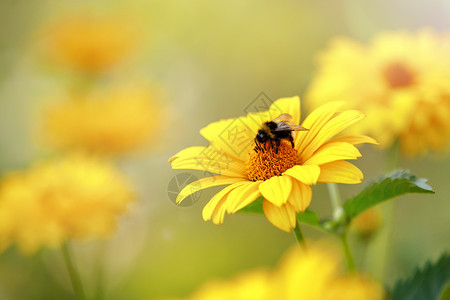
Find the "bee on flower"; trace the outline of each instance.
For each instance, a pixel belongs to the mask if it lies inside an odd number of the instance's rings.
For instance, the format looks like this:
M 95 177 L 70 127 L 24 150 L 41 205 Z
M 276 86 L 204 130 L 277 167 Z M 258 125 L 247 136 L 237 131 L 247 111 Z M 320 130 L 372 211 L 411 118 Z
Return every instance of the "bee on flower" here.
M 363 177 L 362 171 L 346 160 L 354 160 L 361 156 L 355 145 L 363 143 L 376 143 L 372 138 L 360 135 L 335 136 L 343 130 L 362 119 L 364 115 L 358 111 L 352 110 L 340 111 L 341 103 L 330 103 L 316 109 L 300 124 L 300 99 L 296 97 L 279 99 L 271 105 L 268 111 L 248 114 L 247 116 L 215 122 L 199 131 L 210 143 L 207 147 L 191 147 L 183 150 L 173 156 L 170 160 L 173 169 L 190 169 L 208 172 L 214 175 L 199 180 L 184 188 L 178 196 L 177 202 L 181 202 L 193 192 L 215 186 L 228 185 L 210 200 L 203 210 L 204 221 L 211 220 L 216 224 L 223 224 L 225 213 L 232 214 L 251 204 L 259 197 L 263 197 L 262 208 L 267 219 L 275 226 L 284 231 L 288 232 L 297 226 L 296 214 L 305 211 L 310 204 L 312 197 L 311 185 L 321 182 L 332 182 L 352 184 L 360 183 Z

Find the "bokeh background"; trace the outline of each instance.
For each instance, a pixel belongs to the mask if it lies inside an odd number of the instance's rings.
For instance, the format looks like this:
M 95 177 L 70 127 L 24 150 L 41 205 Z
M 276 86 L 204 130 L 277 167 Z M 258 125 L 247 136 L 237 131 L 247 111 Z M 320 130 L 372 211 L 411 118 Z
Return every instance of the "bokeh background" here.
M 286 1 L 213 1 L 201 0 L 179 1 L 79 1 L 75 2 L 49 1 L 2 0 L 0 7 L 0 173 L 25 168 L 35 161 L 54 154 L 41 141 L 38 134 L 40 110 L 50 100 L 62 97 L 68 74 L 49 65 L 41 52 L 41 28 L 73 13 L 107 14 L 122 15 L 135 28 L 138 38 L 137 47 L 127 62 L 107 75 L 109 82 L 144 82 L 156 85 L 165 92 L 159 101 L 164 109 L 164 118 L 153 128 L 159 134 L 146 149 L 121 157 L 117 165 L 132 180 L 139 198 L 122 219 L 116 234 L 107 240 L 74 242 L 75 254 L 88 294 L 106 299 L 152 299 L 188 295 L 207 279 L 228 277 L 253 267 L 274 266 L 282 254 L 295 243 L 294 237 L 275 228 L 263 216 L 239 215 L 227 216 L 223 225 L 219 226 L 203 222 L 201 212 L 203 206 L 215 192 L 214 188 L 201 194 L 198 202 L 189 207 L 177 207 L 168 196 L 168 184 L 175 175 L 186 172 L 171 169 L 167 161 L 170 156 L 187 146 L 206 145 L 198 130 L 216 120 L 243 115 L 245 107 L 263 92 L 273 100 L 284 96 L 303 95 L 314 73 L 316 56 L 334 36 L 347 36 L 366 41 L 373 35 L 384 30 L 434 28 L 439 31 L 450 30 L 450 4 L 443 0 L 415 1 L 398 0 Z M 398 278 L 410 275 L 415 265 L 437 257 L 450 246 L 449 194 L 450 160 L 447 154 L 431 154 L 417 159 L 400 159 L 400 165 L 429 180 L 437 194 L 400 197 L 398 201 L 386 281 L 388 285 Z M 59 251 L 45 249 L 30 257 L 24 257 L 13 247 L 0 255 L 0 299 L 71 299 L 72 291 Z M 340 187 L 343 197 L 355 195 L 369 180 L 386 171 L 386 153 L 372 146 L 364 146 L 361 150 L 363 157 L 356 162 L 366 175 L 362 185 Z M 319 184 L 313 188 L 312 208 L 324 216 L 332 214 L 326 187 Z M 319 239 L 323 234 L 305 227 L 305 236 Z M 358 241 L 352 239 L 353 246 L 358 250 Z M 200 177 L 202 173 L 190 173 Z

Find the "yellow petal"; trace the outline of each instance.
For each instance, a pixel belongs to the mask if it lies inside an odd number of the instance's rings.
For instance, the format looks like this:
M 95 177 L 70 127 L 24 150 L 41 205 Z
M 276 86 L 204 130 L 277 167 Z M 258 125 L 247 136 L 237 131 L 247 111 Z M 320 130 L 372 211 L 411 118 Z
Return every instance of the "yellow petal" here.
M 316 109 L 310 114 L 308 116 L 302 124 L 302 126 L 310 130 L 302 134 L 296 135 L 295 144 L 295 150 L 304 149 L 312 141 L 316 138 L 316 136 L 324 125 L 333 117 L 336 112 L 345 102 L 332 102 L 327 104 L 323 105 Z
M 184 199 L 188 197 L 194 193 L 207 188 L 215 186 L 226 185 L 235 183 L 240 181 L 244 181 L 244 178 L 240 178 L 224 176 L 211 176 L 213 177 L 208 177 L 200 179 L 189 184 L 182 189 L 178 195 L 176 199 L 176 203 L 181 203 Z
M 216 194 L 205 206 L 202 212 L 203 219 L 206 221 L 211 220 L 216 224 L 221 224 L 223 221 L 224 215 L 226 211 L 225 203 L 228 195 L 231 191 L 240 186 L 246 183 L 242 181 L 230 185 L 226 187 Z
M 170 159 L 173 169 L 189 169 L 206 171 L 206 172 L 234 177 L 245 177 L 245 166 L 244 162 L 235 159 L 225 152 L 213 145 L 206 147 L 192 147 L 182 150 Z
M 344 136 L 336 137 L 331 140 L 330 142 L 346 142 L 355 145 L 365 143 L 375 144 L 378 145 L 379 143 L 374 139 L 370 137 L 362 135 L 346 135 Z
M 364 116 L 361 112 L 354 110 L 348 110 L 338 114 L 327 122 L 320 130 L 317 134 L 315 138 L 302 150 L 301 155 L 304 160 L 309 159 L 317 149 L 332 138 L 337 134 L 349 126 L 362 119 Z
M 321 172 L 318 181 L 321 182 L 330 182 L 351 184 L 355 184 L 360 183 L 363 178 L 363 174 L 360 169 L 355 166 L 349 162 L 345 161 L 334 161 L 324 164 L 320 165 Z
M 200 130 L 201 135 L 205 137 L 209 141 L 217 148 L 222 150 L 235 159 L 245 161 L 254 139 L 257 133 L 249 126 L 249 122 L 246 117 L 241 117 L 239 118 L 224 120 L 209 124 L 208 126 Z
M 263 202 L 263 210 L 266 217 L 273 225 L 282 230 L 289 233 L 291 229 L 296 227 L 296 216 L 295 209 L 288 203 L 281 206 L 277 206 L 268 201 L 264 199 Z
M 264 198 L 274 204 L 280 206 L 286 203 L 290 194 L 292 186 L 292 178 L 288 176 L 275 176 L 263 182 L 259 186 L 259 190 Z
M 293 167 L 284 172 L 283 174 L 288 175 L 308 185 L 316 184 L 319 177 L 320 172 L 320 168 L 316 165 L 297 165 Z
M 300 98 L 297 96 L 291 97 L 281 98 L 275 101 L 270 107 L 269 112 L 269 116 L 270 120 L 271 120 L 277 117 L 281 114 L 286 113 L 292 115 L 292 122 L 297 125 L 301 124 L 300 123 L 300 117 L 301 113 L 300 104 Z
M 288 201 L 294 208 L 296 213 L 300 212 L 304 212 L 309 206 L 311 202 L 312 198 L 312 190 L 310 186 L 297 181 L 293 181 L 293 185 L 292 189 L 291 194 Z
M 258 188 L 261 182 L 247 182 L 241 186 L 236 188 L 229 193 L 227 200 L 228 204 L 227 205 L 227 213 L 234 213 L 256 200 L 261 194 Z
M 190 147 L 182 150 L 170 158 L 169 158 L 168 162 L 172 162 L 176 159 L 180 157 L 195 157 L 199 155 L 202 151 L 205 151 L 206 147 L 198 146 L 194 147 Z
M 354 159 L 361 157 L 359 150 L 354 146 L 348 143 L 336 142 L 338 143 L 328 143 L 319 148 L 313 156 L 303 164 L 306 165 L 321 165 L 330 162 L 339 160 Z

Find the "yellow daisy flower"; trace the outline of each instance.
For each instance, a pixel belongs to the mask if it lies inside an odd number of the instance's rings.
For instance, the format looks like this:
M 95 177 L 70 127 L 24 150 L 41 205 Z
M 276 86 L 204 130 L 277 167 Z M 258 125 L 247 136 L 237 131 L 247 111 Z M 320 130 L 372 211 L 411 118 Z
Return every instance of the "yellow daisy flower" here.
M 306 100 L 311 108 L 332 100 L 347 101 L 347 107 L 357 109 L 367 114 L 367 118 L 351 132 L 361 134 L 367 134 L 377 139 L 383 147 L 389 147 L 398 140 L 404 153 L 411 155 L 426 153 L 428 149 L 441 150 L 449 145 L 450 137 L 450 87 L 447 83 L 450 79 L 450 35 L 436 33 L 429 28 L 413 33 L 404 31 L 384 32 L 377 35 L 367 45 L 348 38 L 336 38 L 330 44 L 329 48 L 320 55 L 318 71 L 306 94 Z
M 56 22 L 46 29 L 45 34 L 45 51 L 48 58 L 57 63 L 64 66 L 88 73 L 95 73 L 107 71 L 127 58 L 136 47 L 137 36 L 129 26 L 129 22 L 125 23 L 123 19 L 110 16 L 99 17 L 87 14 L 81 14 L 67 17 Z
M 80 149 L 102 154 L 119 155 L 148 146 L 152 138 L 156 134 L 155 127 L 161 119 L 161 110 L 154 100 L 155 96 L 153 92 L 147 88 L 121 87 L 110 90 L 101 90 L 87 95 L 75 96 L 68 100 L 47 107 L 43 117 L 43 132 L 44 140 L 50 145 L 59 149 Z
M 221 224 L 226 213 L 233 214 L 262 196 L 264 198 L 262 206 L 266 217 L 273 225 L 287 232 L 296 227 L 296 213 L 305 211 L 311 201 L 312 195 L 311 186 L 318 182 L 359 183 L 363 177 L 362 171 L 346 160 L 356 159 L 362 155 L 354 145 L 362 143 L 375 143 L 374 139 L 364 136 L 348 136 L 334 137 L 341 131 L 363 118 L 363 114 L 354 110 L 338 112 L 343 103 L 331 103 L 318 108 L 307 117 L 301 125 L 309 131 L 298 131 L 294 139 L 294 148 L 289 141 L 283 139 L 278 149 L 273 144 L 265 143 L 263 151 L 255 149 L 254 139 L 263 122 L 270 121 L 282 114 L 291 114 L 293 124 L 300 124 L 300 99 L 296 97 L 280 99 L 274 102 L 266 112 L 252 113 L 240 118 L 224 120 L 210 124 L 199 132 L 211 143 L 208 147 L 191 147 L 183 150 L 169 159 L 174 169 L 187 169 L 200 170 L 216 175 L 201 179 L 185 187 L 177 197 L 178 203 L 196 191 L 214 186 L 228 185 L 213 197 L 203 209 L 204 221 L 211 220 L 216 224 Z
M 37 164 L 25 171 L 8 173 L 0 180 L 0 251 L 12 244 L 16 243 L 22 252 L 31 254 L 43 246 L 54 247 L 60 246 L 65 240 L 73 238 L 79 239 L 103 237 L 108 235 L 115 229 L 118 216 L 126 211 L 127 205 L 133 200 L 134 196 L 127 181 L 112 165 L 94 158 L 80 155 L 72 155 L 61 159 L 57 159 Z
M 246 272 L 228 280 L 215 280 L 208 282 L 203 285 L 187 299 L 194 300 L 213 299 L 217 300 L 226 299 L 242 299 L 277 300 L 275 299 L 292 300 L 302 299 L 313 300 L 384 300 L 385 293 L 381 285 L 359 274 L 344 275 L 340 267 L 340 258 L 329 244 L 326 251 L 324 246 L 315 244 L 305 252 L 301 252 L 299 247 L 292 248 L 282 259 L 276 268 L 271 271 L 263 269 Z

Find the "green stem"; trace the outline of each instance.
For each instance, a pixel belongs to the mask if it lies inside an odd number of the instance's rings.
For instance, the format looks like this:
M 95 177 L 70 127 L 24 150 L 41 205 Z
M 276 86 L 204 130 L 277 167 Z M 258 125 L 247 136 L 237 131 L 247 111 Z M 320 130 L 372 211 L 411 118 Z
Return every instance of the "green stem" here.
M 340 196 L 338 187 L 336 183 L 327 183 L 327 186 L 329 194 L 332 207 L 333 211 L 334 212 L 340 208 L 341 198 Z
M 75 294 L 78 300 L 86 300 L 86 298 L 81 281 L 80 277 L 72 258 L 69 247 L 67 243 L 64 243 L 61 248 L 61 249 L 66 265 L 71 281 Z
M 345 232 L 340 236 L 342 244 L 344 251 L 345 256 L 348 268 L 348 271 L 351 272 L 355 271 L 355 266 L 353 257 L 348 243 L 347 232 Z
M 384 279 L 388 263 L 389 251 L 391 247 L 394 228 L 394 221 L 397 202 L 395 201 L 389 201 L 381 205 L 384 222 L 383 220 L 384 226 L 380 231 L 377 237 L 372 244 L 372 261 L 371 268 L 373 277 L 381 282 Z M 399 163 L 400 154 L 400 150 L 398 142 L 395 142 L 391 148 L 387 151 L 386 164 L 386 171 L 389 172 L 397 168 Z
M 298 243 L 303 250 L 307 250 L 307 246 L 299 223 L 297 219 L 296 223 L 296 227 L 292 230 L 295 236 Z

